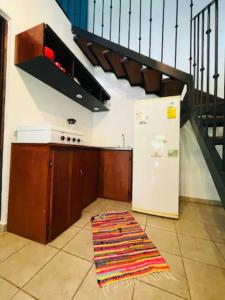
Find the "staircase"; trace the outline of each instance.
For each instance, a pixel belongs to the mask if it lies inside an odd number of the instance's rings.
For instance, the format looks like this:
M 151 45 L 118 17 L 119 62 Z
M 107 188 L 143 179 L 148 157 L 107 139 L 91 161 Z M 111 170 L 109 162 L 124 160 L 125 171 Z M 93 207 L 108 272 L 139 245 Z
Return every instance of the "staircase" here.
M 75 27 L 72 30 L 75 35 L 74 40 L 92 64 L 94 66 L 99 66 L 106 72 L 113 72 L 118 79 L 127 79 L 132 87 L 134 86 L 138 86 L 144 89 L 147 94 L 155 94 L 161 97 L 180 95 L 183 89 L 185 83 L 178 79 L 171 77 L 164 79 L 163 76 L 165 74 L 153 68 L 153 64 L 159 64 L 159 62 L 148 61 L 146 66 L 146 59 L 150 59 L 140 54 L 136 57 L 134 52 L 126 48 L 120 46 L 110 41 L 104 39 L 88 32 Z M 181 74 L 188 77 L 188 74 Z M 180 77 L 181 73 L 176 77 Z M 168 74 L 169 72 L 169 66 L 168 68 Z
M 139 46 L 139 53 L 129 48 L 129 38 L 128 40 L 128 48 L 103 37 L 103 29 L 102 36 L 94 34 L 94 22 L 92 32 L 72 22 L 72 32 L 74 36 L 74 40 L 89 60 L 93 66 L 98 66 L 102 68 L 104 72 L 109 72 L 114 73 L 117 79 L 126 79 L 129 83 L 131 87 L 137 86 L 143 88 L 146 94 L 152 94 L 162 97 L 180 95 L 186 85 L 187 91 L 181 105 L 181 128 L 189 119 L 191 123 L 214 182 L 223 204 L 225 208 L 225 133 L 224 129 L 225 103 L 224 99 L 218 96 L 218 0 L 211 2 L 201 11 L 197 15 L 193 17 L 193 1 L 190 1 L 191 18 L 190 27 L 190 74 L 182 71 L 176 68 L 177 45 L 175 45 L 175 66 L 173 67 L 140 53 L 141 37 L 141 31 L 140 29 Z M 215 32 L 214 40 L 215 47 L 213 55 L 210 58 L 210 35 Z M 211 76 L 210 69 L 210 63 L 212 59 L 215 63 L 214 74 Z M 215 85 L 213 93 L 209 89 L 211 77 Z M 162 50 L 161 56 L 163 59 L 163 36 L 164 28 L 162 28 Z M 94 1 L 94 15 L 93 20 L 95 20 L 96 1 Z M 111 25 L 112 4 L 110 7 L 110 19 Z M 176 19 L 176 36 L 178 25 Z M 110 38 L 112 28 L 110 26 Z M 104 23 L 102 17 L 102 27 Z M 141 29 L 141 23 L 140 22 L 139 27 Z
M 127 79 L 131 87 L 138 86 L 144 89 L 146 94 L 153 94 L 162 97 L 181 95 L 185 84 L 188 86 L 188 92 L 181 105 L 181 128 L 188 119 L 188 97 L 190 100 L 192 83 L 192 76 L 182 71 L 145 56 L 134 51 L 98 36 L 80 28 L 73 26 L 72 31 L 74 35 L 74 40 L 79 47 L 87 57 L 93 66 L 99 66 L 106 72 L 113 72 L 118 79 Z

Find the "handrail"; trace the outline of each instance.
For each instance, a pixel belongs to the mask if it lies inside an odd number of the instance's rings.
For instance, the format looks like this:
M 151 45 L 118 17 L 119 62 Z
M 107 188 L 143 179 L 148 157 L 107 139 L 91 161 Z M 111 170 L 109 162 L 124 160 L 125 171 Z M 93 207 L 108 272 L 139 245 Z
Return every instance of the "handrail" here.
M 209 4 L 208 4 L 194 16 L 192 19 L 193 20 L 196 18 L 209 8 L 214 4 L 219 1 L 216 0 L 211 1 Z

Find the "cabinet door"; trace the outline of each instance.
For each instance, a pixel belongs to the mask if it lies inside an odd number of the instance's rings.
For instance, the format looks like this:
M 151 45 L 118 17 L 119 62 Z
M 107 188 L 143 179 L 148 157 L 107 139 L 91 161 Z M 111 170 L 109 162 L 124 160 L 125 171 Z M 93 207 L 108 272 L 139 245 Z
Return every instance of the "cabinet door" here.
M 83 208 L 87 206 L 94 201 L 98 197 L 99 185 L 99 150 L 96 150 L 87 149 L 83 150 L 83 166 L 82 170 L 83 174 L 83 187 L 82 206 Z
M 101 171 L 100 174 L 100 191 L 101 197 L 117 200 L 124 201 L 130 201 L 131 195 L 131 172 L 132 162 L 131 157 L 132 152 L 128 151 L 103 150 L 102 149 L 100 156 Z
M 75 222 L 81 217 L 82 201 L 83 181 L 83 175 L 82 171 L 83 163 L 83 151 L 81 150 L 73 150 L 72 163 L 71 183 L 71 187 L 69 201 L 69 225 L 71 225 Z
M 49 147 L 40 145 L 14 144 L 12 145 L 11 160 L 11 169 L 10 176 L 9 197 L 8 218 L 7 231 L 20 235 L 38 242 L 45 243 L 47 242 L 47 230 L 48 218 L 49 180 Z
M 66 229 L 68 228 L 69 224 L 69 201 L 71 185 L 72 164 L 73 152 L 64 148 L 59 147 L 52 149 L 52 158 L 51 189 L 50 212 L 50 224 L 49 241 L 56 237 Z

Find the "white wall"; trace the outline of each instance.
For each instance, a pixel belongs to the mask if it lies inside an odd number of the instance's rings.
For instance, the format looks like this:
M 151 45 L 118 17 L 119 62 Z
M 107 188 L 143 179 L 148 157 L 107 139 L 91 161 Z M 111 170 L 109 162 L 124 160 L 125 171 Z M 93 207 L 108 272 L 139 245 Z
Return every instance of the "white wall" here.
M 189 121 L 181 130 L 181 146 L 180 169 L 180 195 L 184 196 L 189 197 L 212 200 L 220 200 L 219 196 L 203 156 L 201 150 L 191 126 Z
M 133 116 L 134 101 L 137 99 L 148 99 L 156 96 L 152 95 L 146 95 L 143 89 L 138 87 L 130 87 L 128 81 L 124 80 L 118 80 L 113 74 L 105 73 L 97 66 L 94 73 L 97 79 L 104 86 L 111 96 L 111 105 L 110 112 L 103 112 L 94 114 L 93 141 L 93 145 L 110 146 L 122 146 L 122 133 L 125 133 L 126 142 L 126 146 L 133 146 L 133 131 L 134 127 Z M 189 122 L 181 130 L 180 183 L 180 195 L 183 196 L 211 200 L 220 200 L 220 199 L 199 146 Z
M 139 87 L 131 87 L 127 80 L 118 80 L 114 74 L 105 73 L 98 67 L 97 67 L 94 74 L 101 84 L 106 88 L 107 92 L 111 95 L 110 106 L 110 112 L 102 112 L 94 114 L 93 121 L 94 119 L 93 138 L 93 144 L 97 145 L 106 146 L 122 146 L 122 133 L 125 133 L 125 138 L 126 146 L 133 146 L 133 106 L 135 99 L 146 99 L 150 97 L 156 97 L 153 95 L 146 95 L 143 89 Z
M 45 123 L 49 123 L 60 126 L 65 126 L 65 120 L 69 117 L 77 118 L 78 128 L 84 132 L 90 142 L 91 142 L 93 114 L 89 111 L 65 96 L 36 79 L 20 69 L 14 66 L 14 41 L 15 35 L 31 27 L 43 22 L 48 23 L 52 28 L 63 40 L 67 45 L 84 63 L 92 71 L 92 67 L 73 41 L 73 37 L 71 31 L 71 25 L 55 1 L 51 0 L 39 1 L 41 0 L 23 0 L 19 1 L 15 0 L 0 0 L 0 13 L 8 19 L 9 23 L 8 49 L 7 70 L 7 79 L 5 111 L 5 129 L 4 140 L 3 163 L 2 207 L 1 222 L 5 223 L 7 219 L 8 191 L 10 152 L 10 148 L 11 142 L 15 141 L 14 133 L 17 126 L 23 125 Z

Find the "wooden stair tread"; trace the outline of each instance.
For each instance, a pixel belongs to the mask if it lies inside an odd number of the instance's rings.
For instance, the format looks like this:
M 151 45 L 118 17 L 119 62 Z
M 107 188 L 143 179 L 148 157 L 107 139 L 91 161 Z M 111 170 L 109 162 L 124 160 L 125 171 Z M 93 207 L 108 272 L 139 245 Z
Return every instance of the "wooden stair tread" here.
M 109 50 L 108 51 L 104 51 L 104 53 L 103 53 L 106 59 L 110 65 L 115 74 L 118 79 L 122 78 L 126 78 L 126 74 L 123 67 L 122 68 L 121 61 L 122 57 L 118 54 Z
M 142 67 L 140 64 L 134 61 L 130 60 L 126 58 L 123 58 L 121 61 L 121 65 L 122 65 L 126 74 L 131 86 L 143 86 L 143 81 L 141 73 L 141 71 L 140 71 Z
M 161 96 L 167 97 L 165 96 L 171 96 L 180 95 L 182 92 L 184 85 L 184 83 L 178 80 L 170 78 L 165 78 L 167 79 L 163 79 L 161 83 Z
M 155 70 L 146 68 L 142 68 L 140 71 L 143 79 L 145 90 L 147 94 L 150 93 L 154 93 L 152 92 L 158 93 L 160 90 L 161 85 L 162 75 L 161 73 Z
M 224 137 L 222 136 L 217 136 L 214 138 L 212 138 L 215 145 L 224 145 Z
M 80 37 L 75 37 L 74 39 L 75 41 L 79 47 L 84 53 L 90 61 L 93 64 L 91 65 L 97 66 L 98 64 L 98 62 L 95 57 L 92 53 L 87 45 L 88 41 L 84 38 Z
M 92 53 L 94 57 L 95 57 L 98 62 L 98 64 L 102 67 L 105 72 L 109 72 L 113 70 L 112 69 L 110 65 L 106 59 L 104 53 L 107 49 L 99 45 L 91 43 L 87 43 L 87 45 Z

